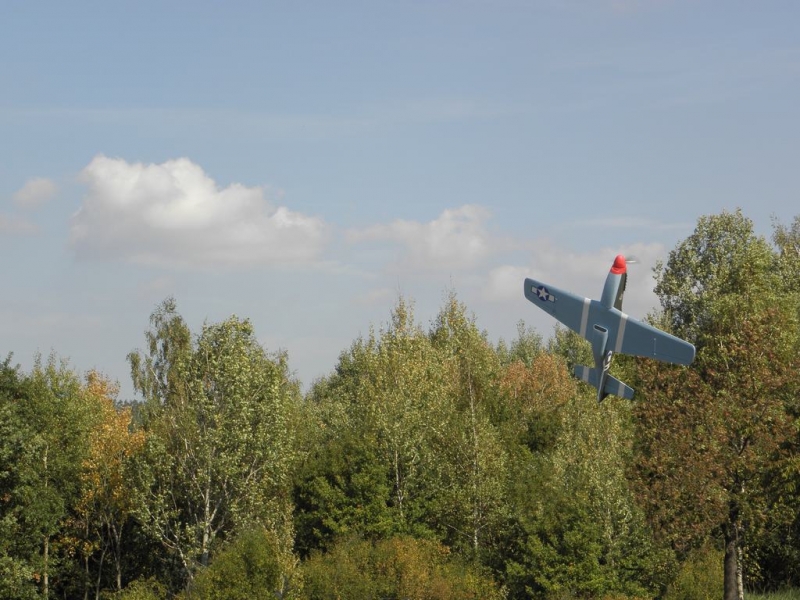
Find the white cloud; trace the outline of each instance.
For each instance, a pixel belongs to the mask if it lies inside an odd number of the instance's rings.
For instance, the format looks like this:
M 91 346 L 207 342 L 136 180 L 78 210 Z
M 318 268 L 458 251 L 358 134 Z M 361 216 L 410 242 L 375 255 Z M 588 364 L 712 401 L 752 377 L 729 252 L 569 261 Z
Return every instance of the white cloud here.
M 21 235 L 28 235 L 37 233 L 39 229 L 37 225 L 26 219 L 17 216 L 0 214 L 0 234 Z
M 527 267 L 514 266 L 510 265 L 504 265 L 491 269 L 488 275 L 488 282 L 484 289 L 484 297 L 491 301 L 502 302 L 519 298 L 522 293 L 524 279 L 530 276 L 531 269 Z
M 54 196 L 57 191 L 57 187 L 54 182 L 46 178 L 35 178 L 30 180 L 19 190 L 13 196 L 13 201 L 18 207 L 26 209 L 32 209 L 40 206 Z
M 154 164 L 131 163 L 102 156 L 95 157 L 80 175 L 89 189 L 80 209 L 73 217 L 71 227 L 71 244 L 79 257 L 120 259 L 141 264 L 180 266 L 263 265 L 293 265 L 314 263 L 318 260 L 327 237 L 327 227 L 321 219 L 304 215 L 282 206 L 273 206 L 266 197 L 263 188 L 232 184 L 222 189 L 197 165 L 185 158 Z
M 405 248 L 404 263 L 416 268 L 427 268 L 462 269 L 471 267 L 484 260 L 494 249 L 490 236 L 484 225 L 490 214 L 487 209 L 476 205 L 465 205 L 460 207 L 443 211 L 439 217 L 426 223 L 406 220 L 397 220 L 387 225 L 381 224 L 358 230 L 347 231 L 347 239 L 351 242 L 389 241 L 399 244 Z

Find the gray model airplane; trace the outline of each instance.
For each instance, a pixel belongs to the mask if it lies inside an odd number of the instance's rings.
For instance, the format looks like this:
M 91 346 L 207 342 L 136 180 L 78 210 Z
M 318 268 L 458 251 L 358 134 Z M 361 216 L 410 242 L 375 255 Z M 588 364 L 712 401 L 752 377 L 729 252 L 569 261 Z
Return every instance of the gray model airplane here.
M 693 360 L 695 355 L 694 345 L 628 316 L 620 310 L 627 279 L 627 263 L 623 255 L 617 255 L 606 280 L 600 301 L 584 298 L 529 278 L 525 279 L 524 293 L 527 299 L 590 342 L 596 367 L 576 366 L 574 372 L 576 377 L 598 389 L 598 403 L 610 394 L 629 399 L 633 398 L 634 390 L 608 373 L 613 354 L 617 353 L 654 358 L 660 361 L 688 366 Z

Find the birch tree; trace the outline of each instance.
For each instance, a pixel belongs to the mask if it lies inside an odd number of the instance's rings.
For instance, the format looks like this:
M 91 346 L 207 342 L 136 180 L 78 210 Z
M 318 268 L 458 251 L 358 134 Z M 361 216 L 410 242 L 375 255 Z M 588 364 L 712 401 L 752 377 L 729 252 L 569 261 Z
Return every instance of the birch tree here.
M 467 311 L 466 306 L 450 293 L 433 324 L 430 335 L 433 345 L 439 352 L 446 371 L 448 408 L 445 426 L 437 439 L 437 450 L 442 460 L 437 461 L 438 477 L 442 484 L 437 500 L 437 522 L 448 528 L 444 538 L 454 546 L 470 548 L 473 558 L 478 559 L 494 539 L 507 514 L 506 487 L 508 455 L 496 423 L 500 408 L 499 378 L 501 369 L 498 355 Z
M 288 418 L 292 402 L 296 400 L 297 388 L 290 378 L 285 354 L 270 355 L 258 344 L 250 322 L 234 316 L 218 324 L 207 324 L 194 340 L 171 299 L 166 301 L 151 316 L 152 329 L 147 335 L 149 353 L 135 352 L 129 355 L 135 388 L 148 400 L 143 423 L 148 439 L 136 473 L 139 493 L 136 512 L 143 526 L 179 559 L 187 579 L 192 579 L 197 568 L 208 564 L 217 542 L 251 521 L 277 532 L 288 548 L 291 542 L 288 469 L 294 452 Z

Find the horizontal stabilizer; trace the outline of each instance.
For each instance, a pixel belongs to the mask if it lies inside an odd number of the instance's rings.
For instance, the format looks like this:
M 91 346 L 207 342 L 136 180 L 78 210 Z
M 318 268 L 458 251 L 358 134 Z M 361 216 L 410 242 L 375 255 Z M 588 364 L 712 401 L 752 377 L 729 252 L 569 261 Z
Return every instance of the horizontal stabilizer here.
M 597 387 L 598 384 L 597 369 L 593 368 L 590 368 L 586 366 L 579 365 L 574 367 L 574 373 L 577 378 L 594 387 Z
M 606 375 L 605 382 L 602 392 L 598 393 L 598 400 L 602 400 L 606 395 L 613 394 L 626 399 L 632 399 L 634 395 L 634 390 L 621 381 L 610 375 Z M 599 375 L 598 369 L 580 365 L 575 367 L 574 372 L 576 377 L 598 389 Z
M 629 400 L 633 399 L 634 393 L 634 389 L 630 387 L 621 381 L 610 375 L 608 375 L 605 383 L 604 390 L 605 394 L 612 394 Z

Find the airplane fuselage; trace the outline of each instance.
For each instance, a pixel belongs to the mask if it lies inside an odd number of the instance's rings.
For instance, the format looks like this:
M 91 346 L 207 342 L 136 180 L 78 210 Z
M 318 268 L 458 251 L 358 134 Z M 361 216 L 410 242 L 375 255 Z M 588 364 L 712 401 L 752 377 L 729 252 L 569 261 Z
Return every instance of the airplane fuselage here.
M 627 275 L 627 267 L 624 257 L 618 256 L 615 260 L 607 276 L 599 303 L 606 309 L 618 312 L 621 319 L 625 314 L 621 313 L 622 297 L 625 287 Z M 598 403 L 608 394 L 604 391 L 614 351 L 607 349 L 608 343 L 608 328 L 600 323 L 592 323 L 593 331 L 591 342 L 595 367 L 599 376 L 598 387 Z M 616 318 L 609 320 L 616 323 Z

